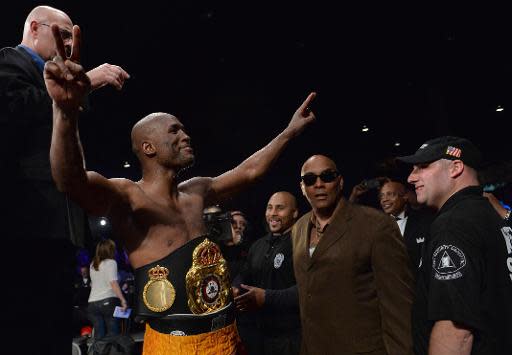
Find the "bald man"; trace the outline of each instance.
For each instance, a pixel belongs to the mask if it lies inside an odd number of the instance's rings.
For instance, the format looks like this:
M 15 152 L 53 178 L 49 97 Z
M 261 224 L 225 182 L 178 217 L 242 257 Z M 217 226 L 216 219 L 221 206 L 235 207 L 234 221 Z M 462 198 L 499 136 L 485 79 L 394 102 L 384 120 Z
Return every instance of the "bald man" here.
M 242 323 L 240 329 L 241 337 L 247 345 L 249 355 L 254 354 L 273 354 L 298 355 L 300 348 L 300 322 L 297 291 L 293 268 L 292 247 L 290 235 L 291 228 L 298 217 L 298 212 L 296 198 L 291 193 L 284 191 L 273 193 L 267 204 L 265 215 L 269 231 L 267 235 L 254 242 L 249 251 L 247 260 L 234 284 L 235 300 L 238 310 L 242 312 L 248 312 L 248 316 L 241 318 Z M 249 317 L 250 322 L 246 321 Z
M 333 160 L 323 155 L 313 155 L 302 165 L 300 187 L 312 209 L 298 220 L 292 230 L 294 266 L 299 294 L 303 337 L 301 354 L 356 354 L 389 355 L 412 354 L 411 327 L 411 311 L 413 283 L 404 242 L 396 223 L 384 214 L 372 208 L 349 203 L 342 197 L 343 179 Z
M 8 253 L 1 258 L 0 267 L 7 274 L 2 279 L 20 294 L 32 294 L 36 301 L 29 306 L 25 298 L 16 296 L 4 303 L 4 321 L 12 332 L 29 333 L 34 343 L 52 354 L 68 353 L 72 336 L 69 325 L 71 321 L 71 290 L 67 287 L 72 281 L 74 251 L 70 239 L 76 244 L 82 244 L 88 231 L 88 221 L 83 211 L 74 205 L 61 193 L 57 190 L 51 176 L 49 157 L 52 123 L 52 102 L 47 92 L 43 77 L 43 68 L 46 61 L 50 60 L 57 54 L 55 41 L 50 26 L 56 25 L 62 37 L 65 51 L 70 52 L 72 44 L 72 22 L 69 16 L 61 10 L 46 6 L 38 6 L 29 13 L 24 24 L 21 43 L 14 48 L 8 47 L 0 49 L 0 184 L 3 188 L 0 212 L 2 219 L 2 243 L 4 250 L 23 250 L 18 253 Z M 128 74 L 120 67 L 104 64 L 86 73 L 93 89 L 108 85 L 121 89 Z M 44 269 L 44 277 L 31 279 L 30 285 L 16 272 L 9 271 L 21 262 L 26 270 Z M 37 353 L 32 349 L 27 351 Z
M 92 215 L 107 216 L 111 221 L 115 233 L 126 249 L 131 264 L 134 269 L 137 297 L 136 312 L 138 317 L 146 320 L 143 354 L 234 354 L 237 350 L 239 339 L 234 322 L 230 282 L 225 261 L 217 244 L 205 237 L 206 229 L 202 219 L 204 207 L 218 204 L 262 177 L 292 138 L 298 135 L 316 117 L 307 107 L 316 94 L 311 94 L 297 110 L 286 128 L 266 146 L 233 169 L 217 177 L 197 177 L 178 183 L 177 174 L 194 163 L 194 155 L 190 138 L 180 120 L 171 114 L 163 113 L 150 114 L 134 125 L 132 132 L 133 149 L 139 160 L 142 170 L 142 179 L 138 181 L 123 179 L 108 179 L 96 172 L 86 170 L 77 125 L 80 106 L 89 91 L 90 81 L 79 63 L 80 30 L 76 25 L 73 29 L 73 52 L 68 61 L 58 28 L 51 27 L 57 43 L 59 58 L 45 65 L 45 82 L 53 102 L 54 124 L 50 156 L 53 176 L 59 189 L 67 194 Z

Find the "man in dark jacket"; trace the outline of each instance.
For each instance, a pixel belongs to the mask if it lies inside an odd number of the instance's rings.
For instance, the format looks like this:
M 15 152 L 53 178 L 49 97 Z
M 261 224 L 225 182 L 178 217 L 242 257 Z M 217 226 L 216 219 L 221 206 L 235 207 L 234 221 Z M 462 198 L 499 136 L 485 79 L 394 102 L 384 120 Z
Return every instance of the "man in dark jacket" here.
M 426 239 L 428 239 L 429 229 L 435 214 L 429 208 L 425 207 L 415 210 L 410 208 L 408 198 L 407 190 L 404 184 L 398 181 L 391 180 L 387 180 L 382 183 L 379 192 L 378 197 L 382 210 L 393 218 L 396 222 L 404 239 L 410 259 L 411 272 L 415 278 L 419 266 L 421 262 L 421 251 Z
M 418 273 L 416 297 L 413 308 L 413 334 L 415 354 L 481 354 L 498 355 L 510 353 L 512 346 L 512 305 L 509 298 L 512 293 L 512 230 L 490 204 L 479 185 L 477 170 L 481 165 L 482 155 L 476 146 L 465 138 L 446 136 L 427 140 L 413 155 L 397 158 L 403 162 L 414 165 L 407 181 L 415 186 L 418 201 L 437 210 L 437 215 L 431 226 L 429 239 L 423 254 L 423 263 Z
M 272 195 L 268 202 L 265 215 L 269 231 L 267 235 L 255 242 L 250 248 L 246 262 L 241 270 L 240 277 L 236 279 L 234 291 L 236 298 L 237 309 L 243 312 L 252 310 L 255 326 L 248 329 L 240 328 L 242 339 L 246 341 L 249 354 L 282 354 L 297 355 L 300 350 L 300 321 L 298 303 L 298 296 L 293 268 L 293 261 L 292 246 L 290 234 L 291 228 L 298 216 L 297 206 L 295 197 L 288 192 L 282 191 Z
M 2 241 L 4 250 L 21 250 L 12 261 L 5 252 L 0 267 L 5 273 L 3 280 L 17 296 L 10 296 L 12 292 L 4 292 L 4 322 L 8 324 L 7 331 L 13 334 L 30 334 L 33 343 L 53 354 L 69 353 L 71 339 L 72 285 L 74 253 L 70 239 L 76 242 L 84 239 L 88 226 L 85 214 L 57 190 L 51 176 L 49 157 L 52 123 L 52 102 L 47 92 L 43 78 L 43 66 L 56 55 L 56 46 L 50 26 L 57 24 L 67 52 L 71 50 L 73 24 L 67 14 L 59 10 L 45 6 L 38 6 L 30 12 L 25 22 L 21 44 L 13 48 L 7 47 L 0 50 L 0 148 L 2 152 L 0 159 L 0 184 L 3 188 L 0 216 L 4 219 Z M 120 89 L 128 75 L 122 68 L 106 64 L 87 72 L 94 89 L 108 84 Z M 21 264 L 25 270 L 45 269 L 44 277 L 32 279 L 28 284 L 18 271 Z M 32 302 L 19 295 L 38 295 Z M 15 352 L 21 354 L 24 350 L 19 348 Z M 31 354 L 34 349 L 26 349 Z

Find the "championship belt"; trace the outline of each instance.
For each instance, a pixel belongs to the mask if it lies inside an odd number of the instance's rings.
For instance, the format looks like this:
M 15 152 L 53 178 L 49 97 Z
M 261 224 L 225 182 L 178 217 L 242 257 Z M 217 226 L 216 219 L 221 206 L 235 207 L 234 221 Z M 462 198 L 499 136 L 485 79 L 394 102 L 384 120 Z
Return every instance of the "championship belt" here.
M 193 252 L 192 265 L 186 275 L 186 287 L 188 298 L 188 305 L 192 313 L 197 314 L 204 314 L 212 312 L 225 306 L 228 302 L 231 293 L 228 268 L 225 260 L 222 255 L 218 245 L 206 238 L 203 242 L 196 246 Z
M 163 312 L 169 309 L 174 303 L 176 293 L 173 285 L 167 278 L 169 271 L 166 267 L 157 266 L 152 268 L 148 271 L 149 280 L 144 287 L 143 294 L 143 301 L 147 308 L 155 312 Z

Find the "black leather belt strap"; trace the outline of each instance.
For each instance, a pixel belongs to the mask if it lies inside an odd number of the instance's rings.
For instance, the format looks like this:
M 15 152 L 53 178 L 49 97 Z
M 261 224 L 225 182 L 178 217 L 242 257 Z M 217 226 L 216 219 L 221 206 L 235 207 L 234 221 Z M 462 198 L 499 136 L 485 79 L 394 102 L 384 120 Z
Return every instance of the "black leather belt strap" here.
M 220 329 L 229 325 L 234 322 L 235 316 L 234 307 L 231 302 L 229 305 L 218 311 L 204 315 L 184 314 L 174 314 L 159 318 L 148 319 L 147 322 L 152 329 L 165 334 L 170 334 L 178 336 L 195 335 L 206 333 Z

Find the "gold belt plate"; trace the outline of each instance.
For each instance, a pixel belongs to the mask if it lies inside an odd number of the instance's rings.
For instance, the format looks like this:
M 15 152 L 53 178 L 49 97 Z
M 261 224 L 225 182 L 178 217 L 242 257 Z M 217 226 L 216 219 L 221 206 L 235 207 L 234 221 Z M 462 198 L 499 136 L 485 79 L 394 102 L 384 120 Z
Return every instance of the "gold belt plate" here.
M 152 268 L 148 272 L 149 280 L 144 287 L 143 294 L 143 301 L 147 308 L 154 312 L 163 312 L 169 309 L 173 305 L 176 294 L 175 289 L 171 282 L 167 278 L 170 271 L 166 268 L 158 265 Z
M 193 252 L 192 266 L 187 273 L 186 278 L 186 285 L 189 309 L 195 314 L 204 314 L 213 312 L 223 307 L 228 303 L 231 292 L 229 274 L 226 261 L 223 257 L 218 245 L 206 238 L 206 239 L 195 248 Z

